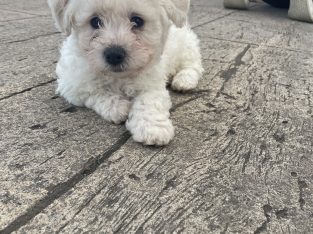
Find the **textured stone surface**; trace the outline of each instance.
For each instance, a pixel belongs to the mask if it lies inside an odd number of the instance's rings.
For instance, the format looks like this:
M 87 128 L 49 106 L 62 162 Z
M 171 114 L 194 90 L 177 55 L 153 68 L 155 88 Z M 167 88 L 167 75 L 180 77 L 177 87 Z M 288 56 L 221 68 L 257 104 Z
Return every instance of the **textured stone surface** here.
M 90 110 L 71 106 L 54 94 L 55 84 L 54 69 L 61 37 L 54 28 L 46 6 L 42 0 L 14 1 L 0 0 L 0 47 L 3 52 L 0 56 L 0 233 L 84 233 L 263 233 L 313 233 L 313 227 L 313 157 L 313 79 L 312 25 L 293 21 L 286 18 L 287 12 L 256 4 L 250 11 L 236 11 L 224 10 L 220 0 L 194 0 L 191 9 L 191 24 L 200 38 L 205 69 L 204 78 L 195 92 L 184 94 L 172 93 L 173 106 L 172 117 L 176 130 L 176 137 L 168 147 L 145 147 L 132 141 L 124 126 L 107 123 Z

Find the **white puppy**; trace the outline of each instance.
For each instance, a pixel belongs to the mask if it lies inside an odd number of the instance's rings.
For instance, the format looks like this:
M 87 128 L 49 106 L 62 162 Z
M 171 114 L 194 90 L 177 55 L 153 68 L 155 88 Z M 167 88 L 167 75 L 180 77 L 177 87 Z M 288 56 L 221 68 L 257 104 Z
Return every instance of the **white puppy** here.
M 126 127 L 131 133 L 135 141 L 150 145 L 167 145 L 174 136 L 174 129 L 170 119 L 171 100 L 165 84 L 170 80 L 173 89 L 180 91 L 187 91 L 195 88 L 202 73 L 201 57 L 197 37 L 188 26 L 186 20 L 190 0 L 53 0 L 48 0 L 56 25 L 67 37 L 61 50 L 61 56 L 56 69 L 58 77 L 58 93 L 71 103 L 78 106 L 85 106 L 94 110 L 105 119 L 118 124 L 127 120 Z

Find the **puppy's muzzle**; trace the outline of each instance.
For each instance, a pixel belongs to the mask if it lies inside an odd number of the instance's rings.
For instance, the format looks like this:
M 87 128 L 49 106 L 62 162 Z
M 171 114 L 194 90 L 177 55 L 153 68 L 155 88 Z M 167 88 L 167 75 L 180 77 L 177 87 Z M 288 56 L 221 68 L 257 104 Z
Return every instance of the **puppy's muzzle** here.
M 114 67 L 121 65 L 125 61 L 127 53 L 126 52 L 122 47 L 118 46 L 112 46 L 108 48 L 104 51 L 104 57 L 106 62 L 110 65 Z

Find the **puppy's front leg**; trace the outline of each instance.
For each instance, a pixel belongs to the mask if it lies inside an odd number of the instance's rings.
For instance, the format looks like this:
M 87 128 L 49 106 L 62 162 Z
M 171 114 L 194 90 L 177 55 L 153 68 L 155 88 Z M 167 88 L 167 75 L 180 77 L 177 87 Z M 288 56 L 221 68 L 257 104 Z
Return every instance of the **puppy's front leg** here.
M 146 91 L 138 95 L 135 99 L 128 118 L 126 125 L 127 129 L 131 132 L 135 141 L 143 143 L 147 145 L 165 145 L 169 143 L 174 136 L 174 128 L 170 119 L 169 120 L 170 115 L 169 110 L 171 106 L 171 102 L 170 97 L 168 92 L 165 88 L 160 90 Z
M 131 106 L 131 102 L 123 96 L 112 93 L 105 93 L 105 94 L 89 96 L 87 100 L 85 102 L 85 106 L 92 109 L 97 113 L 102 116 L 105 120 L 110 121 L 116 124 L 120 124 L 122 122 L 126 121 Z

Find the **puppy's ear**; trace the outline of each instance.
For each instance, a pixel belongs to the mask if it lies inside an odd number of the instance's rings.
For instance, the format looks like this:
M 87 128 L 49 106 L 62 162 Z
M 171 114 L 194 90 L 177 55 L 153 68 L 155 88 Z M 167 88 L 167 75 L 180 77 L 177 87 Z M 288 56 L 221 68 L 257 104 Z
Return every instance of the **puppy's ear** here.
M 68 5 L 71 0 L 48 0 L 48 4 L 51 10 L 53 18 L 54 18 L 57 29 L 66 34 L 66 35 L 70 35 L 71 31 L 71 23 L 72 21 L 68 11 Z
M 161 0 L 161 5 L 164 9 L 169 17 L 177 27 L 181 27 L 185 25 L 187 21 L 187 15 L 189 10 L 190 4 L 190 0 Z

